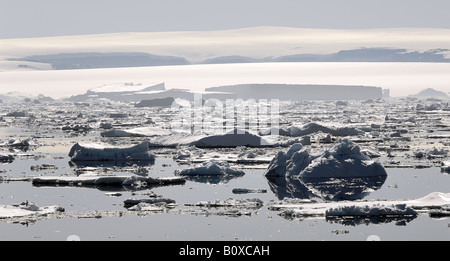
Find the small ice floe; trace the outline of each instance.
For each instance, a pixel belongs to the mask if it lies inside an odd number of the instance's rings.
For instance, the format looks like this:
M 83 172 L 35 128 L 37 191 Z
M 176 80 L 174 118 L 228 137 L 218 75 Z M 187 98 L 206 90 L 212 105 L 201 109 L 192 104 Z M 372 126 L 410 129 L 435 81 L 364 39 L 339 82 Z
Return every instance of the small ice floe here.
M 336 145 L 321 154 L 313 155 L 304 147 L 300 144 L 295 144 L 289 148 L 287 152 L 280 151 L 273 159 L 265 173 L 266 177 L 275 177 L 296 176 L 302 178 L 339 177 L 357 177 L 380 176 L 386 176 L 387 174 L 384 168 L 380 163 L 373 161 L 366 155 L 362 153 L 359 146 L 347 139 L 343 139 Z
M 184 204 L 187 206 L 193 206 L 211 208 L 217 208 L 221 207 L 228 208 L 232 207 L 233 208 L 257 209 L 261 208 L 264 204 L 262 200 L 256 198 L 248 199 L 236 199 L 230 198 L 225 200 L 205 201 L 201 201 L 194 204 Z
M 93 129 L 92 128 L 92 127 L 88 125 L 74 124 L 76 125 L 66 125 L 61 128 L 64 131 L 83 132 L 87 132 Z
M 245 174 L 243 171 L 232 168 L 228 162 L 225 161 L 209 160 L 190 168 L 176 171 L 175 174 L 182 176 L 229 176 L 227 175 L 236 176 L 241 176 Z
M 176 204 L 176 201 L 172 199 L 157 197 L 153 198 L 137 199 L 134 198 L 128 199 L 124 201 L 124 207 L 128 209 L 129 210 L 144 210 L 143 207 L 154 206 L 160 207 L 168 205 L 173 207 L 173 204 Z
M 24 140 L 18 139 L 10 139 L 7 143 L 6 145 L 11 148 L 15 148 L 22 149 L 28 148 L 32 146 L 37 146 L 40 144 L 34 139 L 29 138 L 27 139 L 22 139 Z
M 232 190 L 233 195 L 234 194 L 240 194 L 257 193 L 267 193 L 267 190 L 265 189 L 259 189 L 243 188 L 236 188 Z
M 69 155 L 72 161 L 113 161 L 117 162 L 130 161 L 155 161 L 155 156 L 151 152 L 147 141 L 142 143 L 131 147 L 124 148 L 114 147 L 109 147 L 101 145 L 95 144 L 81 144 L 77 143 L 70 149 Z
M 14 160 L 15 159 L 13 155 L 9 154 L 1 154 L 0 152 L 0 163 L 12 163 Z
M 370 217 L 374 216 L 381 217 L 410 216 L 415 216 L 419 214 L 411 207 L 406 207 L 406 204 L 386 205 L 380 204 L 376 204 L 372 206 L 345 206 L 327 209 L 324 216 L 331 217 Z
M 105 193 L 106 196 L 113 197 L 118 197 L 122 196 L 122 193 L 118 192 L 109 192 Z
M 37 177 L 32 179 L 32 184 L 35 186 L 91 186 L 95 187 L 108 186 L 137 187 L 157 186 L 162 185 L 171 185 L 182 184 L 186 181 L 184 179 L 177 177 L 163 177 L 159 178 L 136 176 L 127 176 L 105 175 L 82 175 L 78 176 L 47 176 Z
M 52 169 L 54 170 L 59 168 L 56 165 L 52 164 L 41 164 L 43 165 L 39 165 L 31 166 L 30 169 L 31 171 L 35 171 L 48 170 L 52 170 Z
M 450 161 L 445 161 L 441 163 L 442 167 L 441 165 L 441 171 L 443 172 L 450 173 Z
M 309 135 L 311 134 L 320 132 L 328 134 L 335 136 L 355 136 L 364 134 L 364 132 L 358 129 L 351 127 L 328 127 L 318 123 L 311 122 L 299 127 L 298 127 L 294 125 L 288 128 L 290 135 L 295 137 Z
M 60 212 L 64 212 L 64 208 L 57 206 L 51 206 L 39 207 L 34 203 L 26 201 L 19 204 L 7 205 L 0 205 L 0 220 L 3 219 L 15 218 L 24 217 L 34 217 L 43 216 L 48 214 Z

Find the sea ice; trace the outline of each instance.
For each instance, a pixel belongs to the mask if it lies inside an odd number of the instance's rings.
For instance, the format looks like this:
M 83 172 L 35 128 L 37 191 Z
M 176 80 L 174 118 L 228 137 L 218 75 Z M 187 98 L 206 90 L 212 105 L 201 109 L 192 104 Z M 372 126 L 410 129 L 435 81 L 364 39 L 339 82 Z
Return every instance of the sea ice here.
M 71 149 L 69 155 L 72 161 L 138 161 L 151 161 L 155 160 L 155 156 L 150 152 L 148 142 L 144 142 L 135 146 L 126 148 L 110 147 L 106 147 L 101 145 L 95 144 L 82 144 L 76 143 Z
M 32 217 L 46 215 L 51 213 L 60 212 L 64 212 L 64 208 L 57 206 L 53 206 L 39 207 L 34 203 L 26 201 L 28 202 L 23 202 L 19 204 L 9 205 L 0 205 L 0 219 L 14 218 L 21 217 L 34 216 Z
M 349 127 L 327 127 L 323 125 L 316 123 L 312 122 L 299 127 L 295 126 L 295 125 L 288 128 L 290 135 L 295 137 L 308 135 L 319 132 L 326 133 L 335 136 L 355 136 L 363 134 L 364 133 L 360 130 L 355 128 Z
M 265 175 L 269 177 L 298 177 L 302 178 L 341 177 L 357 177 L 380 176 L 386 176 L 387 174 L 383 166 L 379 163 L 371 160 L 369 157 L 362 153 L 359 146 L 347 139 L 343 139 L 336 145 L 319 155 L 311 155 L 309 151 L 300 144 L 295 144 L 289 148 L 287 152 L 280 151 L 273 159 L 269 165 Z
M 443 172 L 450 173 L 450 161 L 444 161 L 446 162 L 442 162 L 441 171 Z
M 200 148 L 234 147 L 242 146 L 255 147 L 266 146 L 270 144 L 270 141 L 265 139 L 260 136 L 246 131 L 236 129 L 222 135 L 213 135 L 202 138 L 190 144 Z
M 137 128 L 125 130 L 113 130 L 102 132 L 101 135 L 103 137 L 146 137 L 157 136 L 170 135 L 171 131 L 169 130 L 156 127 L 139 127 L 141 128 Z
M 225 176 L 229 175 L 236 176 L 240 176 L 245 174 L 245 172 L 233 168 L 225 161 L 210 160 L 202 163 L 194 167 L 184 169 L 180 171 L 176 171 L 176 175 L 187 176 Z

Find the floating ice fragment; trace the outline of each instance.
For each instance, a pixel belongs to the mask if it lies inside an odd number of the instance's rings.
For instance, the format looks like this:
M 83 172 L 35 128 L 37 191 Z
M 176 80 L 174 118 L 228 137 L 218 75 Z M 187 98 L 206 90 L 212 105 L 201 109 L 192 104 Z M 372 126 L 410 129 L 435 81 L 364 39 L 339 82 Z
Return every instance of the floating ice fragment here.
M 148 142 L 144 142 L 135 146 L 126 148 L 111 147 L 107 147 L 95 144 L 82 144 L 76 143 L 71 149 L 69 155 L 72 161 L 138 161 L 151 161 L 155 160 L 154 155 L 150 152 Z
M 308 150 L 304 148 L 301 144 L 294 144 L 286 153 L 281 151 L 274 157 L 267 170 L 265 175 L 269 177 L 295 177 L 308 178 L 331 177 L 358 177 L 381 176 L 386 176 L 387 174 L 384 168 L 380 163 L 372 161 L 368 156 L 362 153 L 359 146 L 347 139 L 343 139 L 336 145 L 319 155 L 311 155 Z
M 175 173 L 182 176 L 212 176 L 231 175 L 235 175 L 240 176 L 246 174 L 243 171 L 232 168 L 229 163 L 224 161 L 210 160 L 202 163 L 194 167 L 189 168 L 181 170 Z

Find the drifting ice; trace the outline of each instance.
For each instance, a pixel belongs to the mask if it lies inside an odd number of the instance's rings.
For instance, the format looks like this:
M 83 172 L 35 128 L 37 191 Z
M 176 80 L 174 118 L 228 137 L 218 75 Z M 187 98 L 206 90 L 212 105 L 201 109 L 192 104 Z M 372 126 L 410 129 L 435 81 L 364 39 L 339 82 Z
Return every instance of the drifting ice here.
M 198 166 L 182 170 L 177 172 L 178 175 L 182 175 L 204 176 L 202 175 L 209 176 L 234 175 L 238 176 L 246 174 L 243 171 L 234 169 L 230 167 L 230 165 L 226 162 L 219 161 L 213 160 L 209 160 L 198 165 Z
M 363 154 L 359 146 L 347 139 L 343 139 L 340 143 L 334 146 L 330 149 L 319 155 L 311 155 L 308 150 L 298 143 L 293 145 L 286 153 L 281 151 L 273 158 L 265 174 L 270 177 L 284 177 L 286 176 L 306 178 L 333 177 L 361 177 L 386 176 L 387 174 L 384 168 L 380 163 L 372 161 L 369 157 Z
M 150 153 L 148 142 L 144 142 L 135 146 L 127 148 L 107 147 L 95 144 L 83 144 L 76 143 L 71 149 L 69 155 L 72 161 L 152 161 L 155 159 L 154 155 Z

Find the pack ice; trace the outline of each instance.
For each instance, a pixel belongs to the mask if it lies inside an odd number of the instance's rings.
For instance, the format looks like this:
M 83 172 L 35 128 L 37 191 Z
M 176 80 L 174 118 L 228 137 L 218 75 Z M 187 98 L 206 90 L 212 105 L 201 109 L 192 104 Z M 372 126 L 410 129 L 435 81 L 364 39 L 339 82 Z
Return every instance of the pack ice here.
M 339 143 L 319 155 L 312 155 L 302 144 L 298 143 L 291 146 L 287 152 L 280 151 L 272 160 L 264 174 L 268 177 L 289 177 L 312 178 L 335 177 L 335 178 L 346 177 L 363 177 L 388 176 L 383 166 L 379 163 L 371 160 L 369 157 L 362 153 L 360 147 L 348 139 L 342 139 Z
M 117 147 L 107 147 L 102 145 L 96 144 L 82 144 L 78 143 L 73 146 L 68 154 L 72 161 L 139 161 L 152 161 L 156 158 L 150 151 L 148 142 L 143 142 L 143 143 L 130 147 L 123 148 Z

